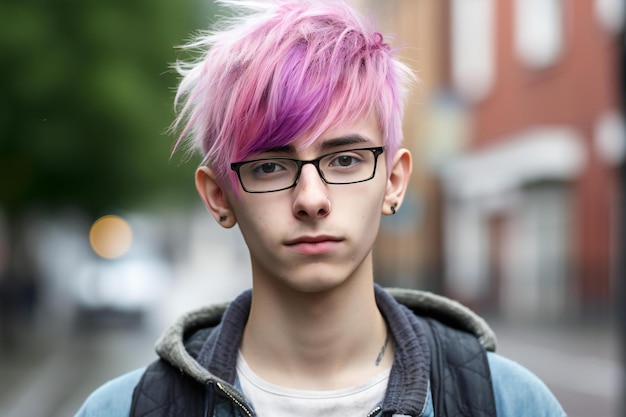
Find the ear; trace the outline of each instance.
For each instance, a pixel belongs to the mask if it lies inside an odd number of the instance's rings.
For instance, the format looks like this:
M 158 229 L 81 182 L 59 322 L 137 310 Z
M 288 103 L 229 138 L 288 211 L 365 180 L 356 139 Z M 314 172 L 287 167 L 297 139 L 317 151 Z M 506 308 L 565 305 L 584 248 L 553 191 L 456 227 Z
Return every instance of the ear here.
M 206 166 L 202 166 L 197 169 L 195 175 L 195 180 L 196 188 L 203 202 L 216 221 L 222 226 L 226 228 L 232 228 L 236 223 L 236 218 L 228 200 L 224 189 L 217 180 L 214 171 Z
M 402 203 L 407 190 L 412 170 L 412 158 L 410 152 L 406 149 L 399 149 L 393 157 L 391 169 L 387 183 L 382 210 L 382 214 L 387 215 L 391 215 L 398 211 Z

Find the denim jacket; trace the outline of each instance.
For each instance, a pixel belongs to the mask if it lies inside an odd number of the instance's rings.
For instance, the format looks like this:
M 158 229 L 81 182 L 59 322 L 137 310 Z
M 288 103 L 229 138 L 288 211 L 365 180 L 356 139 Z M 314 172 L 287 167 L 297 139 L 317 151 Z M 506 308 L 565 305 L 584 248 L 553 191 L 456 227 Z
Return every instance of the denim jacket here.
M 388 324 L 395 343 L 396 353 L 384 401 L 371 412 L 368 416 L 414 416 L 435 417 L 429 386 L 429 349 L 416 312 L 453 321 L 476 336 L 487 350 L 498 417 L 516 417 L 522 415 L 561 417 L 566 415 L 558 402 L 542 382 L 525 368 L 494 353 L 496 336 L 480 317 L 458 303 L 430 293 L 410 290 L 384 290 L 376 285 L 376 298 L 378 306 Z M 215 401 L 210 407 L 216 417 L 229 417 L 254 415 L 254 411 L 241 392 L 236 373 L 236 359 L 244 327 L 249 311 L 251 294 L 248 290 L 228 305 L 214 306 L 187 314 L 166 331 L 157 344 L 157 352 L 161 359 L 171 364 L 200 383 L 213 387 Z M 133 392 L 146 369 L 138 369 L 107 383 L 91 394 L 75 417 L 116 417 L 129 415 Z M 183 342 L 187 330 L 216 326 L 206 339 L 195 357 L 190 355 Z

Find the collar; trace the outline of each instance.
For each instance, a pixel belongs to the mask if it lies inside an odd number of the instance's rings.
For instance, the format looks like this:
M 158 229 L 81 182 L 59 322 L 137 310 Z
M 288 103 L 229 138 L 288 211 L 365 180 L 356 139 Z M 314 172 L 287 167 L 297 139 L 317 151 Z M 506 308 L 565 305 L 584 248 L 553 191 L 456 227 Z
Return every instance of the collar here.
M 379 286 L 375 284 L 375 296 L 378 307 L 387 322 L 391 335 L 394 339 L 395 359 L 391 371 L 385 399 L 382 406 L 385 413 L 412 415 L 419 415 L 425 406 L 428 391 L 430 355 L 427 341 L 421 327 L 421 322 L 412 311 L 398 303 L 393 297 Z M 233 385 L 236 379 L 236 362 L 245 324 L 250 311 L 252 293 L 249 289 L 233 300 L 225 311 L 221 322 L 205 341 L 197 357 L 197 362 L 218 380 L 222 380 Z

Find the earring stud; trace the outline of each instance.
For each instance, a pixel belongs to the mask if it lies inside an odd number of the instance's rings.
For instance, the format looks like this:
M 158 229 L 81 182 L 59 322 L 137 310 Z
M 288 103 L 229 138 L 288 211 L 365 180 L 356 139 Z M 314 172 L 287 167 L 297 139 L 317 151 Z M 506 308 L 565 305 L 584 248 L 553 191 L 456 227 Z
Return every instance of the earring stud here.
M 392 216 L 393 215 L 397 214 L 396 213 L 396 208 L 398 203 L 396 201 L 390 208 Z
M 225 215 L 222 215 L 221 217 L 220 215 L 219 222 L 225 222 L 228 218 L 229 217 Z

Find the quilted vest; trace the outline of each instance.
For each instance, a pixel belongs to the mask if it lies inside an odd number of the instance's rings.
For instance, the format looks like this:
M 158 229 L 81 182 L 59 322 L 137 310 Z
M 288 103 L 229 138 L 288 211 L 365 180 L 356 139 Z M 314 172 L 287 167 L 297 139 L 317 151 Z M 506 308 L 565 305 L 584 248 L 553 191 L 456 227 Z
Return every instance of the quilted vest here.
M 485 350 L 474 336 L 462 331 L 452 328 L 432 319 L 424 319 L 428 326 L 423 326 L 427 334 L 431 353 L 430 385 L 435 416 L 493 417 L 497 416 L 489 366 Z

